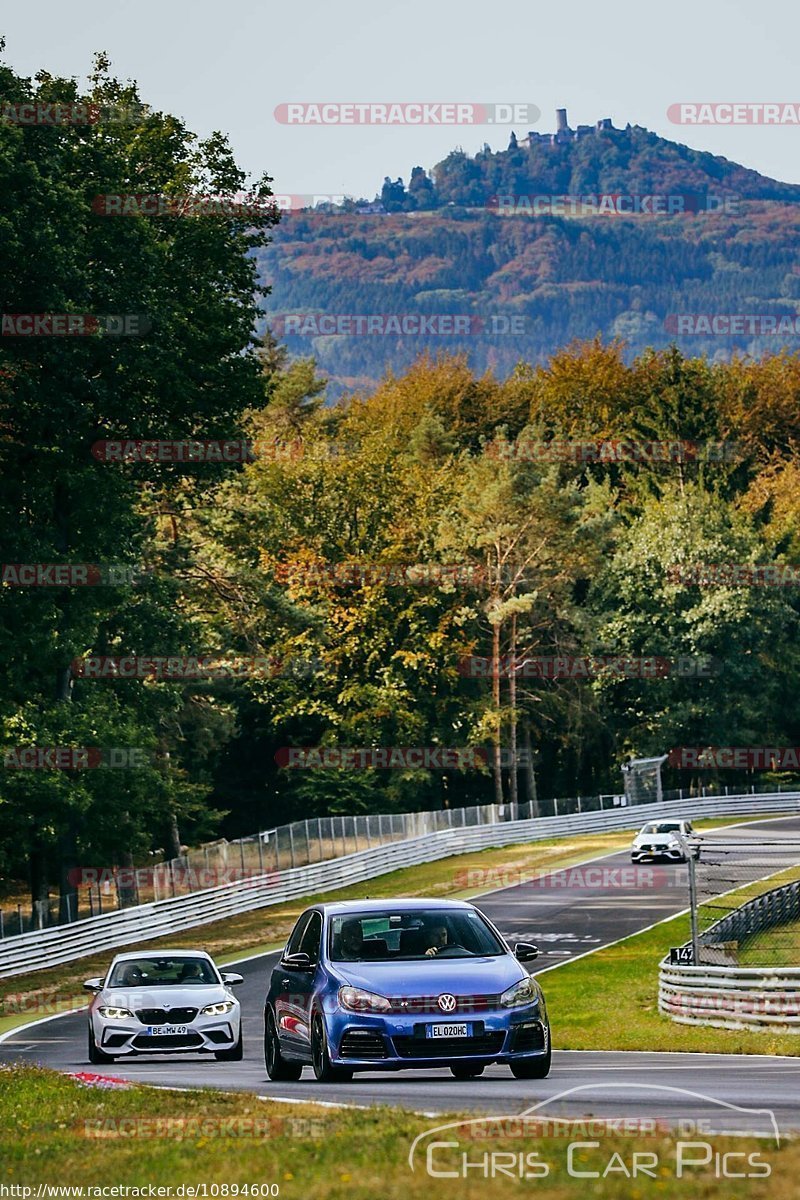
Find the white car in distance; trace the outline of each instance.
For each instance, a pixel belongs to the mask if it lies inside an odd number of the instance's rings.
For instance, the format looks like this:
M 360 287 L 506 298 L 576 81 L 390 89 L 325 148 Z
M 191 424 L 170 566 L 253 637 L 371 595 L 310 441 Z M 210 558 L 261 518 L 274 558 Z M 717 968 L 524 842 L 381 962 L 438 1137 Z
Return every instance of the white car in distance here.
M 220 973 L 210 956 L 204 951 L 165 950 L 150 952 L 132 952 L 116 955 L 105 978 L 88 979 L 83 987 L 94 994 L 89 1006 L 88 1053 L 90 1063 L 109 1063 L 118 1058 L 144 1054 L 211 1053 L 220 1061 L 240 1061 L 243 1056 L 240 1003 L 230 989 L 244 980 L 238 973 Z
M 697 861 L 700 857 L 700 848 L 691 821 L 663 819 L 646 823 L 635 837 L 631 849 L 631 862 L 636 863 L 646 860 L 665 859 L 670 861 L 685 862 L 686 858 L 682 839 L 689 843 L 692 856 Z

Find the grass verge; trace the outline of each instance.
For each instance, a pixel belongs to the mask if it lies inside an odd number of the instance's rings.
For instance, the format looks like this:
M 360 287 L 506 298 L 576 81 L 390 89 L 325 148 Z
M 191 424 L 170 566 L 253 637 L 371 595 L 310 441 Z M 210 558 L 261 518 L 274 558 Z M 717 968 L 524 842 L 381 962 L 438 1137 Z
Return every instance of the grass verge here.
M 455 1172 L 455 1177 L 432 1177 L 426 1170 L 424 1145 L 411 1172 L 407 1158 L 414 1138 L 454 1118 L 429 1118 L 400 1110 L 325 1108 L 311 1104 L 274 1104 L 249 1095 L 203 1091 L 187 1093 L 135 1087 L 107 1092 L 84 1087 L 69 1078 L 38 1068 L 0 1069 L 0 1182 L 37 1193 L 38 1185 L 92 1187 L 112 1186 L 145 1189 L 128 1195 L 148 1195 L 147 1187 L 206 1188 L 205 1196 L 270 1195 L 263 1187 L 276 1184 L 281 1200 L 366 1200 L 429 1196 L 434 1187 L 439 1200 L 485 1200 L 488 1190 L 493 1198 L 518 1197 L 526 1184 L 542 1200 L 615 1199 L 621 1195 L 705 1200 L 722 1194 L 734 1200 L 793 1195 L 800 1168 L 800 1142 L 785 1142 L 779 1149 L 769 1139 L 703 1137 L 718 1154 L 731 1150 L 756 1155 L 761 1178 L 721 1178 L 718 1158 L 677 1175 L 678 1143 L 662 1129 L 630 1137 L 580 1132 L 569 1138 L 520 1126 L 520 1122 L 491 1121 L 443 1135 L 459 1148 L 435 1151 L 434 1170 Z M 568 1144 L 591 1139 L 597 1148 L 574 1153 L 573 1171 L 597 1172 L 598 1178 L 576 1178 L 568 1172 Z M 634 1151 L 647 1155 L 652 1175 L 629 1180 Z M 547 1165 L 547 1176 L 534 1177 L 530 1161 Z M 471 1165 L 464 1178 L 462 1153 L 467 1159 Z M 738 1173 L 747 1159 L 736 1158 Z

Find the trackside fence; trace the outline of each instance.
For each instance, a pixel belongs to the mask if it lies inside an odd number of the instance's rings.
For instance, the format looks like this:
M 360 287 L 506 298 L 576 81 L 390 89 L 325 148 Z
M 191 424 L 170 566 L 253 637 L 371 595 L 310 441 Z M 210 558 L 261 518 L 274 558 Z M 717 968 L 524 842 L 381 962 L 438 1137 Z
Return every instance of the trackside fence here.
M 263 830 L 249 836 L 230 841 L 222 839 L 193 848 L 168 861 L 155 860 L 145 866 L 132 867 L 78 868 L 74 873 L 74 890 L 64 897 L 63 906 L 58 897 L 37 900 L 31 912 L 20 903 L 13 908 L 0 909 L 0 941 L 15 935 L 103 915 L 115 910 L 188 895 L 233 882 L 344 857 L 354 853 L 451 830 L 537 818 L 612 811 L 625 804 L 625 796 L 610 795 L 543 798 L 535 803 L 477 805 L 445 810 L 404 813 L 345 815 L 311 818 Z M 728 787 L 707 788 L 691 793 L 682 790 L 664 791 L 662 800 L 704 799 L 728 795 Z M 793 794 L 795 788 L 761 781 L 750 786 L 749 794 Z M 636 798 L 637 805 L 656 801 L 655 794 Z M 743 795 L 745 790 L 731 789 L 731 795 Z
M 171 897 L 60 926 L 9 937 L 0 943 L 0 979 L 68 962 L 96 953 L 160 937 L 294 899 L 359 883 L 402 868 L 478 850 L 571 835 L 638 828 L 644 820 L 672 817 L 698 818 L 763 812 L 800 814 L 800 792 L 753 795 L 718 796 L 612 808 L 568 815 L 499 821 L 489 824 L 446 828 L 298 867 L 277 870 L 183 896 Z

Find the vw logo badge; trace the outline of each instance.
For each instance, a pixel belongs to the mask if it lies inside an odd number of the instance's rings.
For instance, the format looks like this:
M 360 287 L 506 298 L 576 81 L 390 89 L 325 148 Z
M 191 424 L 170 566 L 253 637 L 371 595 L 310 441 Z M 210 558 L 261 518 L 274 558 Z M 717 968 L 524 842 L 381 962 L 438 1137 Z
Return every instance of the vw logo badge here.
M 451 994 L 446 993 L 439 995 L 437 1002 L 441 1010 L 446 1013 L 450 1013 L 455 1011 L 457 1002 L 455 996 Z

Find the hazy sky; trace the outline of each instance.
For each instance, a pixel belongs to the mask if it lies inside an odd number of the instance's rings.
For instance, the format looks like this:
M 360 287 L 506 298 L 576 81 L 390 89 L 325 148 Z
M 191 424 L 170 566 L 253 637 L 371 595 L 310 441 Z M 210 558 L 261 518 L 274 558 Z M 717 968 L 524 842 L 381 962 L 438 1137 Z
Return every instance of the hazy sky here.
M 180 116 L 200 135 L 219 127 L 228 133 L 240 164 L 254 174 L 269 170 L 277 193 L 374 195 L 386 174 L 407 180 L 413 165 L 431 166 L 457 144 L 472 153 L 487 140 L 494 150 L 507 144 L 509 127 L 286 126 L 274 120 L 275 105 L 290 101 L 454 101 L 532 103 L 543 112 L 533 129 L 553 130 L 555 107 L 567 106 L 571 126 L 609 116 L 616 125 L 641 124 L 662 135 L 725 156 L 785 181 L 800 182 L 800 126 L 683 127 L 669 122 L 667 106 L 678 101 L 800 101 L 797 66 L 800 7 L 795 0 L 775 0 L 767 7 L 748 0 L 673 0 L 670 4 L 585 0 L 548 4 L 524 0 L 506 5 L 470 0 L 233 0 L 113 0 L 81 6 L 57 0 L 34 0 L 32 4 L 7 6 L 0 19 L 9 64 L 25 75 L 44 67 L 54 73 L 85 77 L 94 50 L 108 50 L 119 77 L 139 79 L 143 100 Z

